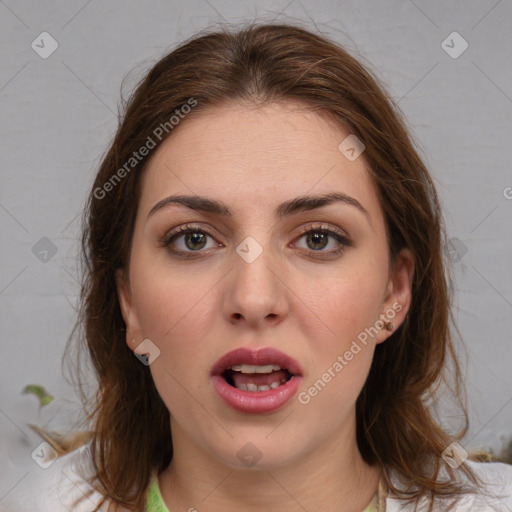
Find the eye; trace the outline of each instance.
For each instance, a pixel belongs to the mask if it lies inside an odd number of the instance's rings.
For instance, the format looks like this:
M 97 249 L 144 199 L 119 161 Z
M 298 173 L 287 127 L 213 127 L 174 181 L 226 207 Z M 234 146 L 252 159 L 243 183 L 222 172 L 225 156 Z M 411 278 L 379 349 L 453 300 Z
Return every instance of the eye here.
M 187 224 L 178 227 L 165 236 L 161 242 L 161 246 L 166 247 L 173 254 L 177 256 L 189 257 L 208 252 L 208 250 L 217 247 L 222 247 L 222 244 L 215 241 L 214 237 L 205 227 Z M 314 225 L 305 227 L 300 230 L 300 235 L 296 240 L 304 240 L 305 246 L 295 242 L 295 246 L 310 253 L 317 253 L 316 257 L 324 257 L 335 256 L 353 244 L 342 230 L 324 225 Z
M 180 226 L 167 235 L 162 241 L 162 245 L 168 248 L 173 253 L 181 253 L 206 252 L 205 250 L 210 249 L 219 245 L 211 242 L 207 239 L 213 240 L 213 237 L 205 228 L 187 224 L 186 225 Z
M 323 255 L 335 255 L 340 253 L 352 244 L 349 238 L 340 230 L 334 228 L 330 228 L 324 225 L 319 225 L 315 226 L 309 226 L 302 229 L 298 240 L 304 240 L 305 246 L 300 247 L 296 242 L 296 246 L 307 251 L 320 253 Z

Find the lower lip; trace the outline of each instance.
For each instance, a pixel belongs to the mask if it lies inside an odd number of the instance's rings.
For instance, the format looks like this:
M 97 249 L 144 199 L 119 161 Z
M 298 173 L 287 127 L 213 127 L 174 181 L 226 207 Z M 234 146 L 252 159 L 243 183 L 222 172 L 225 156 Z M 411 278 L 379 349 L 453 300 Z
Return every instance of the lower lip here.
M 276 411 L 285 405 L 296 393 L 303 377 L 295 376 L 288 381 L 277 388 L 266 391 L 254 392 L 241 390 L 228 384 L 222 376 L 216 375 L 212 377 L 215 389 L 219 395 L 229 406 L 238 411 L 246 413 L 259 414 L 268 413 Z

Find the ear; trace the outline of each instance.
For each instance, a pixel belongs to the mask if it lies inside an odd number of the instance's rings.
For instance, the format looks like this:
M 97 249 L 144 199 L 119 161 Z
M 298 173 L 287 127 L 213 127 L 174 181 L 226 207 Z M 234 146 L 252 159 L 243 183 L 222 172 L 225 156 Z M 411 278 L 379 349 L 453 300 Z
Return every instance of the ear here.
M 410 307 L 412 299 L 412 285 L 415 265 L 413 255 L 409 249 L 402 249 L 397 256 L 389 278 L 387 289 L 380 317 L 385 324 L 389 322 L 393 325 L 391 331 L 384 327 L 375 338 L 375 343 L 380 343 L 393 334 L 404 321 Z
M 130 283 L 128 278 L 124 269 L 120 269 L 116 271 L 116 282 L 117 294 L 121 311 L 126 327 L 126 342 L 133 351 L 143 339 L 142 333 L 139 322 L 135 305 L 134 306 Z

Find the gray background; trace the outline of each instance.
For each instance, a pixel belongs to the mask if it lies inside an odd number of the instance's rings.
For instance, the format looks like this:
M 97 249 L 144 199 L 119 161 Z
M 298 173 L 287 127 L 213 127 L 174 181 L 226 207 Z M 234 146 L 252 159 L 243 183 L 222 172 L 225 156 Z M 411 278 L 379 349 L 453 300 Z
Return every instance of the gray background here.
M 220 21 L 299 21 L 336 39 L 373 69 L 399 104 L 437 182 L 446 217 L 456 281 L 455 314 L 468 351 L 467 380 L 472 425 L 464 443 L 466 449 L 487 448 L 499 452 L 512 437 L 512 271 L 512 175 L 511 171 L 512 97 L 512 4 L 511 0 L 431 1 L 285 1 L 194 0 L 190 1 L 101 2 L 97 0 L 47 1 L 0 0 L 0 49 L 2 62 L 0 80 L 1 179 L 0 200 L 1 252 L 0 269 L 0 378 L 0 508 L 13 501 L 20 490 L 29 489 L 42 471 L 29 456 L 41 441 L 26 425 L 31 422 L 57 429 L 66 429 L 76 414 L 74 391 L 61 374 L 61 355 L 74 321 L 77 292 L 77 245 L 80 212 L 99 161 L 115 130 L 121 82 L 128 72 L 127 91 L 148 67 L 178 42 Z M 39 411 L 35 397 L 20 394 L 25 385 L 33 382 L 46 386 L 57 400 Z M 42 47 L 40 34 L 46 31 L 58 42 L 58 49 L 45 60 L 31 48 L 33 40 Z M 457 35 L 448 37 L 455 30 L 470 46 L 460 55 L 464 43 Z M 45 39 L 44 52 L 50 48 L 49 39 Z

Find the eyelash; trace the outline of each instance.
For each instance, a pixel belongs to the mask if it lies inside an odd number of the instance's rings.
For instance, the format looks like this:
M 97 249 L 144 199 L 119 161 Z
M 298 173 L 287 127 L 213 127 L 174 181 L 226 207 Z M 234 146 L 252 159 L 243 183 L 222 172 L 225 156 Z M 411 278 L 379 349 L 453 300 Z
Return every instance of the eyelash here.
M 323 251 L 307 250 L 311 253 L 314 253 L 316 258 L 328 258 L 342 253 L 348 247 L 353 245 L 351 241 L 341 230 L 330 228 L 323 224 L 318 224 L 301 228 L 297 238 L 299 239 L 310 233 L 319 233 L 327 235 L 335 239 L 340 244 L 339 248 L 328 251 Z M 187 234 L 198 233 L 205 234 L 214 239 L 214 235 L 208 229 L 196 225 L 186 224 L 177 228 L 172 232 L 165 236 L 160 245 L 167 248 L 173 255 L 184 258 L 191 258 L 198 257 L 193 254 L 201 254 L 209 250 L 185 251 L 171 248 L 173 242 L 180 237 Z

